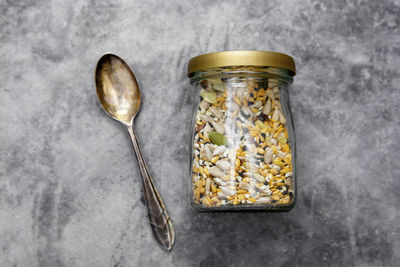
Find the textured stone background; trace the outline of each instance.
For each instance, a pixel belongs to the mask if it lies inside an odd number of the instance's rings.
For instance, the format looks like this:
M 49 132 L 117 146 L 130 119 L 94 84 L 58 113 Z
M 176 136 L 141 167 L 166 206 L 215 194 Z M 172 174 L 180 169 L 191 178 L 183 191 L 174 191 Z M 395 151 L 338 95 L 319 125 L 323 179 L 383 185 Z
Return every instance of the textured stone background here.
M 114 1 L 22 1 L 0 0 L 0 266 L 336 266 L 399 266 L 400 262 L 400 142 L 400 34 L 400 1 L 147 1 L 118 0 Z M 251 49 L 280 51 L 294 55 L 298 70 L 291 92 L 291 102 L 295 119 L 298 153 L 298 202 L 294 210 L 285 214 L 248 213 L 244 214 L 198 214 L 190 208 L 187 195 L 187 160 L 190 152 L 187 143 L 193 98 L 185 72 L 188 59 L 202 53 L 226 50 L 247 50 Z M 101 110 L 96 98 L 93 77 L 96 61 L 105 50 L 115 52 L 132 65 L 142 87 L 143 105 L 136 123 L 143 151 L 155 180 L 174 221 L 177 234 L 176 245 L 171 253 L 163 252 L 153 240 L 142 201 L 138 170 L 127 132 Z

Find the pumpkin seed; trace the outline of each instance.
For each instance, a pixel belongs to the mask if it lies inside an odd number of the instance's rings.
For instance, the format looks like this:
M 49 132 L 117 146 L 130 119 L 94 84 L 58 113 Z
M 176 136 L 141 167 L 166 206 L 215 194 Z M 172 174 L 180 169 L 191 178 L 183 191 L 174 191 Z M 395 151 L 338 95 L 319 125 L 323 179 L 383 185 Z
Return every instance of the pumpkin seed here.
M 200 94 L 201 97 L 206 101 L 212 104 L 218 103 L 217 102 L 217 96 L 215 92 L 216 91 L 208 90 L 203 90 Z
M 222 84 L 213 84 L 212 86 L 213 90 L 220 92 L 224 92 L 226 89 L 226 87 Z
M 209 133 L 208 131 L 208 135 L 212 143 L 216 144 L 217 145 L 227 145 L 227 139 L 224 135 L 214 131 L 210 131 Z

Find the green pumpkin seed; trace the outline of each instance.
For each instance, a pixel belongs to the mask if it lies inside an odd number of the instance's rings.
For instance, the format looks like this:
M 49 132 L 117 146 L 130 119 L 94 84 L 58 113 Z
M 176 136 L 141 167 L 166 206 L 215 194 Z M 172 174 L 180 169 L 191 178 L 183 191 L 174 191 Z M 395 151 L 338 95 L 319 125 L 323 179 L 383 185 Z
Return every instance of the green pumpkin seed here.
M 225 92 L 226 88 L 223 84 L 213 84 L 212 86 L 213 90 L 220 92 Z
M 210 131 L 209 133 L 208 131 L 208 135 L 211 142 L 217 145 L 227 145 L 227 139 L 224 135 L 214 131 Z
M 215 92 L 216 91 L 208 90 L 203 90 L 200 94 L 200 95 L 203 99 L 209 103 L 213 104 L 217 103 L 217 96 Z
M 222 81 L 220 81 L 222 80 L 217 78 L 215 79 L 208 79 L 208 83 L 212 86 L 208 87 L 211 88 L 215 91 L 220 92 L 225 92 L 226 88 Z

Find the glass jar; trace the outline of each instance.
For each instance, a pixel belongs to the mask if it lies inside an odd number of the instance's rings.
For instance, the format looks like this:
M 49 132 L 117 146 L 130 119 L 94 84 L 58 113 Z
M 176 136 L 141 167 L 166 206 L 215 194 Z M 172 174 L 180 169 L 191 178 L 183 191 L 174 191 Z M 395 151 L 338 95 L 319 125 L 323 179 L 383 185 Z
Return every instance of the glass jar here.
M 224 210 L 269 210 L 288 211 L 295 205 L 296 196 L 295 147 L 295 138 L 289 102 L 288 88 L 295 74 L 295 65 L 292 57 L 281 53 L 262 51 L 226 51 L 197 56 L 190 60 L 188 66 L 188 74 L 191 83 L 195 88 L 195 105 L 192 124 L 190 169 L 190 195 L 192 206 L 201 211 Z

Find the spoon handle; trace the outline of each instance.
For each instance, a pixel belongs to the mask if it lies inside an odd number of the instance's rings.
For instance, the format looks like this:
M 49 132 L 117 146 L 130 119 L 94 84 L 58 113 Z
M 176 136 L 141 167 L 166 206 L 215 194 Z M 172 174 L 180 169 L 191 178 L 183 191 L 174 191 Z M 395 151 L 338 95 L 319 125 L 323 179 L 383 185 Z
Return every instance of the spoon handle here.
M 171 220 L 169 216 L 162 200 L 150 175 L 142 155 L 140 147 L 133 126 L 127 126 L 138 162 L 142 178 L 144 193 L 146 204 L 148 211 L 148 215 L 151 227 L 154 235 L 156 239 L 161 245 L 164 249 L 171 250 L 174 243 L 175 237 L 174 229 Z

